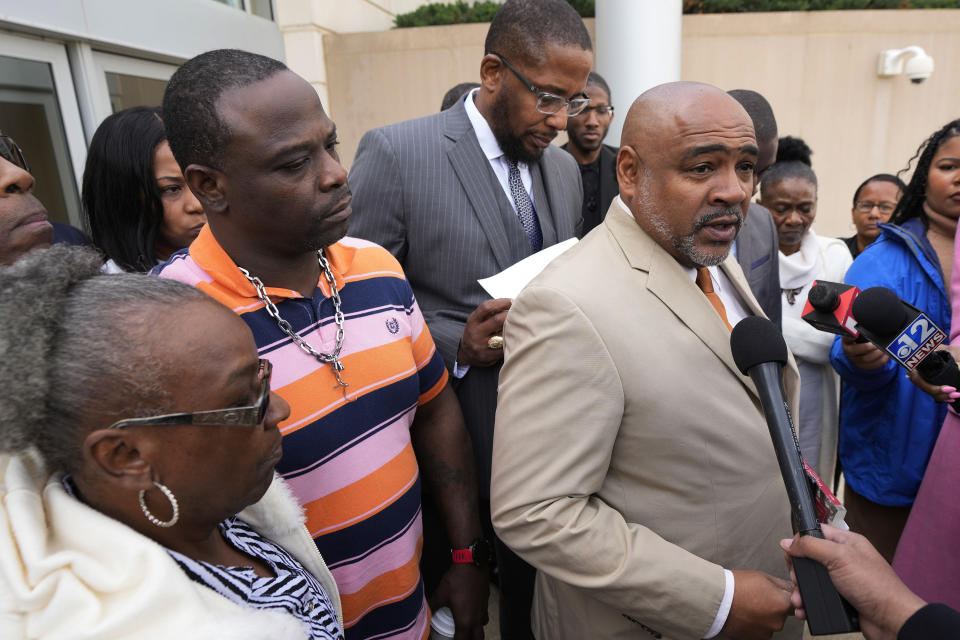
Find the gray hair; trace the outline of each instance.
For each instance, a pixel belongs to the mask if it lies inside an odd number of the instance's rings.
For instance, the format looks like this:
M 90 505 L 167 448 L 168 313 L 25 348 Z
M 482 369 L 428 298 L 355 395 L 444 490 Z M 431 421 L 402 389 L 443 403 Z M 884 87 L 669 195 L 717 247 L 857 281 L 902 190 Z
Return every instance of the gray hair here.
M 81 424 L 84 416 L 115 413 L 121 408 L 133 418 L 167 411 L 171 401 L 162 381 L 170 375 L 168 359 L 157 358 L 156 340 L 150 320 L 176 306 L 195 301 L 213 301 L 202 292 L 183 283 L 135 274 L 105 275 L 100 272 L 103 257 L 89 249 L 56 245 L 48 249 L 33 251 L 9 267 L 0 268 L 0 359 L 6 365 L 0 368 L 0 451 L 17 452 L 36 447 L 52 470 L 73 472 L 80 460 Z

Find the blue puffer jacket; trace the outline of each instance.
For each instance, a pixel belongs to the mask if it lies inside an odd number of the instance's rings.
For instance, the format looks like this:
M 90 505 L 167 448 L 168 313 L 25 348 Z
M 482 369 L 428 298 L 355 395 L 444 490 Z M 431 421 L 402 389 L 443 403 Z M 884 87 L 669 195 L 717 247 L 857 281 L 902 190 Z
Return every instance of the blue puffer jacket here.
M 878 504 L 892 506 L 907 506 L 912 504 L 946 413 L 946 404 L 936 402 L 907 379 L 905 370 L 891 360 L 882 368 L 866 371 L 856 368 L 845 355 L 838 337 L 831 348 L 831 362 L 843 380 L 838 453 L 847 483 L 859 494 Z M 845 281 L 864 289 L 874 286 L 883 286 L 891 289 L 904 300 L 924 311 L 933 322 L 949 334 L 951 318 L 951 308 L 945 291 L 938 259 L 919 220 L 913 218 L 901 226 L 881 225 L 881 236 L 858 256 L 846 274 Z

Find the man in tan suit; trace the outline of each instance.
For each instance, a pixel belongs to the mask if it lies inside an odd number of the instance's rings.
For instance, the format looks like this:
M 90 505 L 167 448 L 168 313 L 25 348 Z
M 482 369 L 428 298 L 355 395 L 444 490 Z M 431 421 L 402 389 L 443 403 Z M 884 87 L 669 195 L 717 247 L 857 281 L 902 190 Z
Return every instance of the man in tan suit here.
M 673 83 L 653 88 L 636 100 L 627 117 L 617 164 L 620 192 L 600 227 L 552 264 L 516 298 L 505 326 L 506 359 L 501 375 L 494 444 L 491 500 L 494 524 L 507 545 L 538 569 L 533 618 L 539 639 L 670 637 L 695 639 L 709 637 L 766 638 L 782 627 L 791 610 L 786 570 L 778 539 L 790 536 L 789 504 L 755 387 L 739 373 L 730 353 L 730 326 L 748 315 L 763 315 L 735 259 L 727 257 L 751 197 L 757 148 L 751 119 L 735 100 L 709 84 Z M 784 379 L 795 414 L 799 378 L 792 357 Z M 800 626 L 794 618 L 782 637 L 800 638 Z

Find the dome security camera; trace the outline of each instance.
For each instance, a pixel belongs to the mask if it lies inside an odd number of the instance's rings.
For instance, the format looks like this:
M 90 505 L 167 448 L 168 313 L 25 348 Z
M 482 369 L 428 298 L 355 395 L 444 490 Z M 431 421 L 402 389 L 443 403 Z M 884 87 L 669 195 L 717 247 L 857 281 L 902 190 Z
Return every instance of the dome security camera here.
M 920 46 L 910 46 L 902 49 L 893 49 L 881 51 L 878 60 L 877 72 L 880 77 L 889 77 L 901 74 L 906 74 L 911 83 L 919 84 L 925 81 L 934 72 L 934 60 Z
M 916 55 L 905 62 L 904 73 L 912 83 L 917 84 L 923 83 L 927 79 L 928 79 L 934 70 L 934 62 L 933 58 L 925 54 L 921 55 Z

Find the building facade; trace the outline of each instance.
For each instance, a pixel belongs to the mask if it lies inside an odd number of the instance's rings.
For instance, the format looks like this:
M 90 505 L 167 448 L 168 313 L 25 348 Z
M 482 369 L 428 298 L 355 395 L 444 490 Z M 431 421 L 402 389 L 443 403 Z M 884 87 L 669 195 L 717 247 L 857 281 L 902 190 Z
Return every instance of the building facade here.
M 203 51 L 219 48 L 242 48 L 280 59 L 285 59 L 282 35 L 275 20 L 274 0 L 83 0 L 0 0 L 0 130 L 18 140 L 37 180 L 36 192 L 53 220 L 81 225 L 79 193 L 88 142 L 101 121 L 116 110 L 139 105 L 159 105 L 168 78 L 180 63 Z

